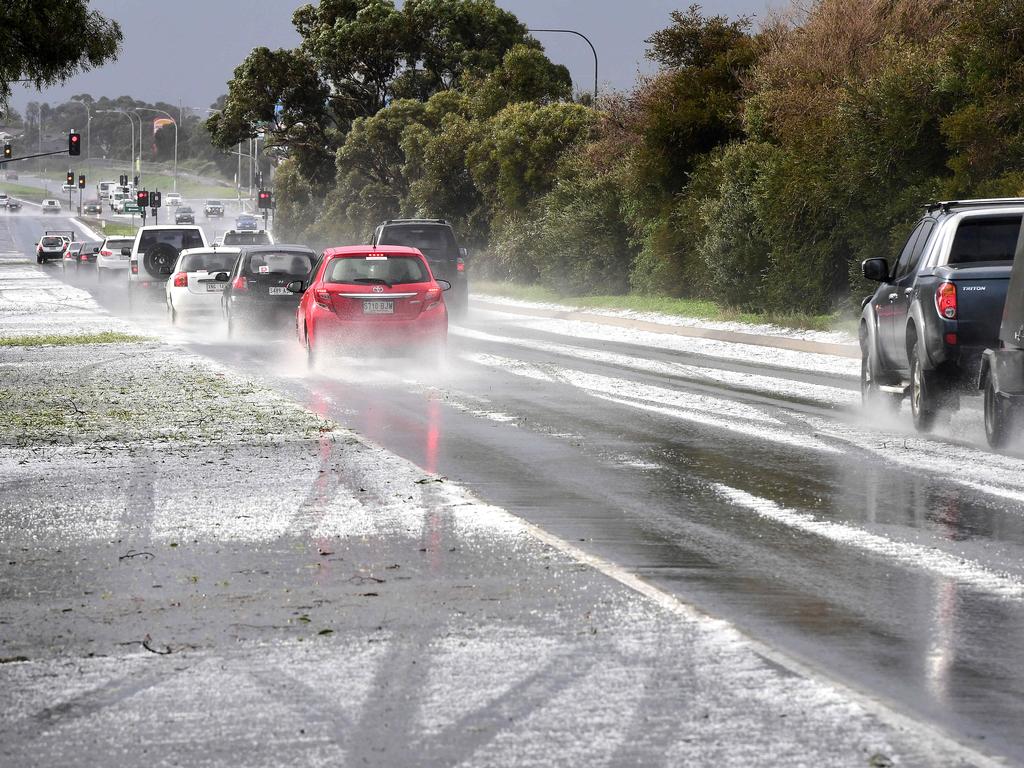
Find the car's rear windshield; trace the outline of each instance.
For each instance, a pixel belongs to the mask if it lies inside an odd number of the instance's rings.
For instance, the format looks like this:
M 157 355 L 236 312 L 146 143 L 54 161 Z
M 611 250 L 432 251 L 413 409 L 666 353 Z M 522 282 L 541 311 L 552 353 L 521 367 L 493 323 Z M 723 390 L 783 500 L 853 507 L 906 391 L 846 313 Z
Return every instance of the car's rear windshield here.
M 210 206 L 220 206 L 223 204 L 218 200 L 208 200 L 206 204 Z
M 226 245 L 263 245 L 270 244 L 270 236 L 265 232 L 229 232 L 224 234 L 223 243 Z
M 226 272 L 232 270 L 237 254 L 210 251 L 184 255 L 179 266 L 180 271 L 187 272 L 197 272 L 201 271 L 212 272 Z
M 131 248 L 134 241 L 130 238 L 123 239 L 107 239 L 104 246 L 106 249 L 115 250 L 119 250 L 126 247 Z
M 328 266 L 325 279 L 330 283 L 370 284 L 382 281 L 390 285 L 405 283 L 425 282 L 429 279 L 426 267 L 422 260 L 414 256 L 389 256 L 372 256 L 340 257 L 333 259 Z
M 456 242 L 450 228 L 442 225 L 422 226 L 401 225 L 399 226 L 385 226 L 379 240 L 379 245 L 396 245 L 416 248 L 429 258 L 456 258 L 458 254 Z
M 62 245 L 64 241 L 61 237 L 48 236 L 42 238 L 41 243 L 44 247 L 52 247 L 58 245 Z
M 143 253 L 153 246 L 159 243 L 167 243 L 172 245 L 177 251 L 203 247 L 205 245 L 198 230 L 194 229 L 168 229 L 166 230 L 149 230 L 142 233 L 139 243 L 139 254 Z
M 261 251 L 248 255 L 244 270 L 246 275 L 252 277 L 267 274 L 287 275 L 298 278 L 308 275 L 312 265 L 312 256 L 309 254 L 293 252 L 279 252 Z
M 988 217 L 966 217 L 959 225 L 952 245 L 948 264 L 964 264 L 993 261 L 1013 261 L 1022 219 L 1022 215 L 1005 215 Z

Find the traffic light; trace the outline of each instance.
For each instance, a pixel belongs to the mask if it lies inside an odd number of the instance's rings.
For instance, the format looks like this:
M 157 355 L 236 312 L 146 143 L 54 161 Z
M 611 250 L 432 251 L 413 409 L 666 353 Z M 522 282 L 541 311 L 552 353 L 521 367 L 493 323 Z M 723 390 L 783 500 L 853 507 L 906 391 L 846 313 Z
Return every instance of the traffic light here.
M 149 206 L 153 208 L 161 208 L 161 191 L 155 191 L 150 194 Z
M 69 169 L 66 176 L 67 185 L 74 185 L 74 175 L 73 171 Z
M 137 188 L 139 184 L 139 176 L 135 174 L 134 179 L 133 186 Z
M 4 143 L 3 156 L 5 160 L 12 158 L 13 153 L 12 144 L 9 142 Z
M 86 185 L 86 179 L 85 175 L 78 175 L 78 189 L 84 189 Z
M 79 133 L 73 131 L 69 133 L 68 140 L 68 152 L 70 156 L 79 156 L 81 153 L 81 138 Z
M 128 175 L 123 174 L 119 176 L 119 186 L 123 187 L 128 185 Z
M 136 192 L 137 198 L 137 204 L 140 209 L 148 208 L 149 202 L 149 192 L 145 190 L 140 190 Z
M 267 209 L 272 208 L 272 192 L 265 190 L 259 190 L 258 195 L 258 208 L 263 209 Z

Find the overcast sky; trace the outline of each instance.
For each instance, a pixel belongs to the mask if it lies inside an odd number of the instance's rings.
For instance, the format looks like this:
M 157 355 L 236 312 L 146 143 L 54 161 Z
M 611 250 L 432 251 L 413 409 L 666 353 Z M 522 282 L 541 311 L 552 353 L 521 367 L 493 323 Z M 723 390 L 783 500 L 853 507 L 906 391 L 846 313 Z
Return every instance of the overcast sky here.
M 78 93 L 91 93 L 94 97 L 130 95 L 137 98 L 205 108 L 224 92 L 234 69 L 254 47 L 264 45 L 273 48 L 296 46 L 299 38 L 291 24 L 292 11 L 304 3 L 291 0 L 177 0 L 173 2 L 129 0 L 92 0 L 90 7 L 121 23 L 125 38 L 119 59 L 100 68 L 73 78 L 66 85 L 41 92 L 16 87 L 11 105 L 22 112 L 28 101 L 41 99 L 54 104 Z M 592 39 L 599 56 L 599 82 L 601 87 L 630 88 L 638 72 L 651 69 L 644 59 L 645 39 L 653 32 L 668 25 L 670 10 L 687 7 L 692 0 L 498 0 L 498 4 L 516 14 L 528 27 L 569 28 L 578 30 Z M 594 59 L 585 42 L 571 34 L 536 34 L 554 61 L 569 66 L 577 89 L 592 89 Z M 710 0 L 701 4 L 706 14 L 766 16 L 769 0 Z M 771 7 L 779 7 L 779 0 L 772 0 Z

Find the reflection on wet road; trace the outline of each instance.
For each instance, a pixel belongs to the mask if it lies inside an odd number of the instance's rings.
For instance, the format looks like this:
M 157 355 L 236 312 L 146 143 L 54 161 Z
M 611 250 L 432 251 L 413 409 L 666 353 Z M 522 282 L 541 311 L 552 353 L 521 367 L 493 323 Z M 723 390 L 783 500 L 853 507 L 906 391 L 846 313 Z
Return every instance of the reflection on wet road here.
M 157 308 L 142 321 L 173 340 L 252 376 L 428 470 L 458 480 L 484 499 L 602 556 L 853 687 L 1020 761 L 1024 753 L 1024 584 L 1024 460 L 983 450 L 979 413 L 972 403 L 935 439 L 916 436 L 905 413 L 880 424 L 867 423 L 857 408 L 856 361 L 761 348 L 750 354 L 740 345 L 611 329 L 580 322 L 474 310 L 466 327 L 452 327 L 448 365 L 437 371 L 419 361 L 342 359 L 311 373 L 290 337 L 254 337 L 229 345 L 220 328 L 168 329 Z M 314 487 L 304 504 L 313 511 L 337 488 Z M 115 293 L 97 297 L 117 314 L 125 310 Z

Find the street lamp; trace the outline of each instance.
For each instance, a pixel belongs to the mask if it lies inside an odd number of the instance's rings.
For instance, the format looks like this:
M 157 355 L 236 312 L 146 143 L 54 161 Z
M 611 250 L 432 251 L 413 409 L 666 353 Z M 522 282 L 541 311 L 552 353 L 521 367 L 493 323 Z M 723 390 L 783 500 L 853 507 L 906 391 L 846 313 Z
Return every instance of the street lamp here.
M 177 172 L 177 158 L 178 136 L 178 123 L 171 114 L 163 110 L 153 108 L 137 107 L 136 109 L 140 111 L 146 111 L 153 112 L 165 115 L 170 119 L 174 126 L 175 132 L 174 155 L 174 173 L 173 188 L 176 192 Z M 140 143 L 141 141 L 141 122 L 140 124 Z M 140 147 L 140 155 L 141 153 L 141 145 Z
M 104 113 L 109 114 L 116 113 L 125 115 L 129 119 L 130 125 L 131 150 L 130 163 L 133 167 L 135 164 L 135 139 L 134 130 L 135 124 L 132 113 L 126 110 L 120 109 L 109 109 L 107 110 L 97 110 L 97 113 Z M 141 117 L 134 115 L 140 119 L 140 154 L 141 152 Z M 141 157 L 140 164 L 141 166 Z
M 591 41 L 584 35 L 576 30 L 562 29 L 528 29 L 527 31 L 531 33 L 565 33 L 575 35 L 584 39 L 591 49 L 594 57 L 594 95 L 595 103 L 598 96 L 598 56 L 595 48 Z

